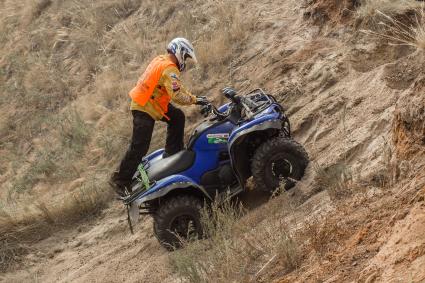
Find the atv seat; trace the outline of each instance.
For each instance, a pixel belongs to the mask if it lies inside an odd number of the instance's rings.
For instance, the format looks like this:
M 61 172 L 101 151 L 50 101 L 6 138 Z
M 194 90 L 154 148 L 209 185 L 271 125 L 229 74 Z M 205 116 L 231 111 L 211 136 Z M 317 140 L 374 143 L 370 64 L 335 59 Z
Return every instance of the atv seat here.
M 159 160 L 155 162 L 146 170 L 148 176 L 151 181 L 157 181 L 168 176 L 182 172 L 191 167 L 195 159 L 195 152 L 188 150 L 183 150 L 169 157 Z

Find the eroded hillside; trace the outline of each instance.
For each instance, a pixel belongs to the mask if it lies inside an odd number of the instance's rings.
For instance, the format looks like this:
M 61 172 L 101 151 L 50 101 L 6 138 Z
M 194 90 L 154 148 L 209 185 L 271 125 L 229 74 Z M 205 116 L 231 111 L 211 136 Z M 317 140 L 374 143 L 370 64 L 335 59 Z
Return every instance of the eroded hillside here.
M 324 282 L 422 282 L 425 278 L 425 168 L 425 77 L 424 52 L 419 36 L 398 38 L 391 25 L 424 26 L 419 1 L 334 1 L 330 0 L 298 1 L 178 1 L 160 4 L 154 1 L 24 1 L 17 3 L 5 0 L 1 4 L 0 97 L 0 176 L 2 207 L 2 261 L 8 264 L 0 278 L 6 282 L 38 281 L 49 282 L 94 282 L 98 281 L 163 282 L 178 281 L 183 277 L 192 282 Z M 151 57 L 162 49 L 168 40 L 178 34 L 193 39 L 198 50 L 200 65 L 188 72 L 185 78 L 196 94 L 211 94 L 217 104 L 222 102 L 217 90 L 227 85 L 233 85 L 242 92 L 259 86 L 273 93 L 286 108 L 293 126 L 295 139 L 306 146 L 312 161 L 305 179 L 293 190 L 255 208 L 252 199 L 268 200 L 254 191 L 247 192 L 245 204 L 251 211 L 222 231 L 224 239 L 216 237 L 205 244 L 195 244 L 182 251 L 170 254 L 161 248 L 151 232 L 151 221 L 148 217 L 134 236 L 129 234 L 122 207 L 113 200 L 104 181 L 123 153 L 130 134 L 127 92 Z M 199 118 L 196 107 L 186 110 L 189 119 L 188 133 Z M 152 147 L 161 146 L 163 130 L 159 127 Z

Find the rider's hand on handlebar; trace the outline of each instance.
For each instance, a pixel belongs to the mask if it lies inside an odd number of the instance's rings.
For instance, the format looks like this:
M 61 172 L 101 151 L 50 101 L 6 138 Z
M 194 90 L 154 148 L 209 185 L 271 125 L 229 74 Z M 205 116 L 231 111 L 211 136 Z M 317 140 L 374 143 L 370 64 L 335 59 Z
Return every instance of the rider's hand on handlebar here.
M 210 104 L 210 103 L 207 98 L 206 96 L 197 96 L 196 99 L 196 103 L 194 104 L 199 105 L 206 105 Z

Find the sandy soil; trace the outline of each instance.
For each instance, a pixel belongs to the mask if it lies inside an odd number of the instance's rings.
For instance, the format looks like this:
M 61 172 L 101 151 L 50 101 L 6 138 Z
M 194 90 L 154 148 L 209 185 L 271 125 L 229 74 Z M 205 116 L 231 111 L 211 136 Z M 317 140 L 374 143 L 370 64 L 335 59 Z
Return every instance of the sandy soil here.
M 173 278 L 167 268 L 167 251 L 160 247 L 157 241 L 153 236 L 151 219 L 147 217 L 143 218 L 143 223 L 133 236 L 130 232 L 127 223 L 124 209 L 120 203 L 116 202 L 108 209 L 102 212 L 101 216 L 86 223 L 79 225 L 73 229 L 63 231 L 37 244 L 34 248 L 34 253 L 28 255 L 25 260 L 25 268 L 12 274 L 7 274 L 1 279 L 5 282 L 123 282 L 173 282 Z

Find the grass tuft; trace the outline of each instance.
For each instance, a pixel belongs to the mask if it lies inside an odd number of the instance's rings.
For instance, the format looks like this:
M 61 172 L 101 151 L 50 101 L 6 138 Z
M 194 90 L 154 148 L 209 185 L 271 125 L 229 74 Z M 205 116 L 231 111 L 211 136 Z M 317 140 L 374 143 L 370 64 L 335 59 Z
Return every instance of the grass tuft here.
M 245 212 L 242 206 L 229 203 L 218 205 L 214 203 L 211 209 L 204 210 L 202 220 L 208 238 L 200 241 L 184 243 L 184 248 L 175 252 L 170 255 L 171 264 L 177 274 L 189 282 L 246 282 L 255 281 L 267 275 L 267 270 L 272 266 L 279 265 L 281 270 L 285 273 L 289 273 L 298 267 L 302 259 L 301 250 L 297 241 L 288 230 L 285 222 L 281 221 L 271 222 L 271 220 L 262 221 L 260 225 L 255 225 L 251 219 L 244 216 Z M 274 206 L 265 208 L 270 210 Z M 259 219 L 254 219 L 255 224 Z
M 360 0 L 361 4 L 357 11 L 358 16 L 363 19 L 369 20 L 377 16 L 382 13 L 389 15 L 399 15 L 404 13 L 410 10 L 419 8 L 423 5 L 419 1 L 411 0 Z
M 367 17 L 372 17 L 377 23 L 374 29 L 363 29 L 362 32 L 376 37 L 384 39 L 389 41 L 391 45 L 401 45 L 413 47 L 419 50 L 425 50 L 425 8 L 424 4 L 419 4 L 418 2 L 398 1 L 394 3 L 405 2 L 406 6 L 393 6 L 387 7 L 381 6 L 370 8 L 374 13 L 371 15 L 367 14 Z M 406 12 L 410 10 L 410 14 Z
M 353 176 L 351 171 L 349 167 L 342 163 L 338 163 L 325 168 L 316 165 L 314 168 L 316 174 L 315 177 L 316 184 L 319 190 L 326 190 L 331 198 L 331 199 L 336 200 L 344 198 L 350 196 L 352 193 Z
M 66 112 L 60 117 L 59 122 L 60 131 L 61 143 L 64 148 L 68 148 L 72 151 L 76 153 L 82 153 L 89 140 L 89 129 L 86 123 L 82 118 L 76 109 L 71 109 Z
M 304 237 L 308 240 L 308 244 L 311 248 L 318 256 L 323 257 L 333 248 L 340 245 L 340 240 L 343 234 L 343 230 L 338 223 L 329 217 L 318 216 L 309 221 L 306 226 L 303 230 Z

